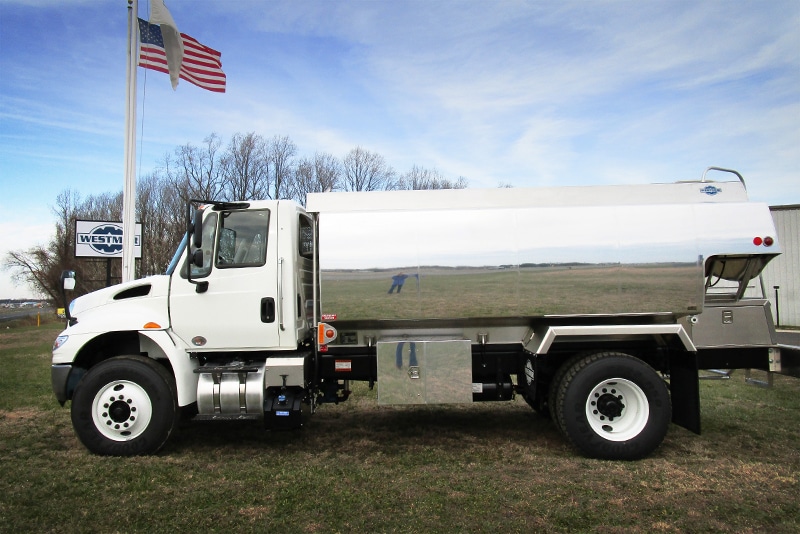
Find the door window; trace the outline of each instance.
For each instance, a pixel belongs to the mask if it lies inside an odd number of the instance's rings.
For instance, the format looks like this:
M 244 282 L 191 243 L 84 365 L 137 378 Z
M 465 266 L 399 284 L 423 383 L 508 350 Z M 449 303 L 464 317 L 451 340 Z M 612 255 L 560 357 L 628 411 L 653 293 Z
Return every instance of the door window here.
M 267 236 L 270 214 L 268 210 L 261 210 L 257 211 L 237 211 L 223 212 L 220 219 L 219 242 L 217 247 L 216 266 L 220 268 L 229 268 L 263 266 L 266 262 Z
M 203 264 L 200 268 L 192 264 L 192 278 L 203 278 L 209 275 L 212 268 L 212 258 L 216 258 L 213 265 L 220 269 L 262 266 L 266 263 L 267 235 L 269 220 L 269 210 L 259 210 L 257 211 L 229 211 L 209 214 L 203 224 L 202 236 Z M 180 276 L 186 279 L 186 267 L 185 263 Z M 194 253 L 196 249 L 192 248 L 191 252 Z

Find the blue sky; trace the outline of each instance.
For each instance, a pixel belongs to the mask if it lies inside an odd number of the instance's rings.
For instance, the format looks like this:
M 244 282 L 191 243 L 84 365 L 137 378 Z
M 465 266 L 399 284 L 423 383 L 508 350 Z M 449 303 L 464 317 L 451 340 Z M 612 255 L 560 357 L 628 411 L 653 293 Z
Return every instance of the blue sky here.
M 356 145 L 380 154 L 401 174 L 415 165 L 436 169 L 447 178 L 467 177 L 470 187 L 577 185 L 664 182 L 698 178 L 709 165 L 734 168 L 745 174 L 751 199 L 774 204 L 800 204 L 800 1 L 540 1 L 256 1 L 167 0 L 179 30 L 220 51 L 228 82 L 226 94 L 209 93 L 182 81 L 174 92 L 165 74 L 138 69 L 137 165 L 139 175 L 146 175 L 179 144 L 199 144 L 214 131 L 226 142 L 235 132 L 288 136 L 298 147 L 299 155 L 327 152 L 341 158 Z M 47 241 L 53 230 L 52 208 L 59 192 L 69 187 L 84 196 L 123 189 L 126 19 L 127 0 L 0 0 L 0 254 Z M 8 273 L 0 270 L 0 298 L 29 296 L 29 289 L 10 285 Z M 148 1 L 140 1 L 139 16 L 148 19 Z

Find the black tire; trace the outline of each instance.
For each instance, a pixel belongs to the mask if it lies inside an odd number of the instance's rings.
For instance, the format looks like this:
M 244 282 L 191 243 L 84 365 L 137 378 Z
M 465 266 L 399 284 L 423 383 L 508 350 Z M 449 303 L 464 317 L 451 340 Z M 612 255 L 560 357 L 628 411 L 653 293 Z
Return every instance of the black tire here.
M 633 460 L 647 456 L 661 444 L 667 432 L 671 417 L 671 405 L 668 389 L 663 379 L 646 363 L 629 355 L 620 353 L 597 353 L 581 359 L 570 366 L 557 389 L 556 408 L 564 433 L 573 445 L 590 457 L 613 460 Z
M 105 361 L 90 369 L 77 386 L 72 400 L 71 413 L 73 426 L 79 439 L 94 454 L 114 456 L 131 456 L 155 453 L 165 444 L 175 428 L 178 411 L 174 382 L 173 378 L 167 370 L 152 359 L 140 356 L 120 356 Z
M 586 353 L 570 356 L 558 369 L 554 375 L 548 391 L 548 407 L 550 412 L 551 418 L 562 433 L 565 433 L 563 419 L 561 416 L 561 410 L 557 409 L 557 397 L 559 388 L 567 373 L 576 362 L 586 357 Z

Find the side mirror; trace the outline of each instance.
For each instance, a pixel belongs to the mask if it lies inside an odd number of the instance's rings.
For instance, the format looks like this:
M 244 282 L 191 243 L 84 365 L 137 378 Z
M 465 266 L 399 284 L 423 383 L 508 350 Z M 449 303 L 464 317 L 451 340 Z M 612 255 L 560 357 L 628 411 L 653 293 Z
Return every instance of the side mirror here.
M 192 260 L 191 262 L 194 266 L 199 267 L 203 267 L 203 261 L 204 255 L 202 250 L 200 249 L 196 249 L 192 255 Z
M 70 291 L 74 290 L 76 284 L 75 275 L 75 271 L 64 270 L 61 275 L 62 286 L 64 290 L 68 290 Z
M 192 229 L 193 241 L 194 248 L 202 248 L 202 210 L 197 209 L 194 213 L 192 225 Z
M 69 304 L 66 297 L 66 291 L 70 291 L 74 290 L 76 282 L 74 271 L 64 270 L 61 274 L 61 281 L 62 289 L 61 294 L 67 321 L 70 326 L 75 324 L 77 321 L 70 315 Z

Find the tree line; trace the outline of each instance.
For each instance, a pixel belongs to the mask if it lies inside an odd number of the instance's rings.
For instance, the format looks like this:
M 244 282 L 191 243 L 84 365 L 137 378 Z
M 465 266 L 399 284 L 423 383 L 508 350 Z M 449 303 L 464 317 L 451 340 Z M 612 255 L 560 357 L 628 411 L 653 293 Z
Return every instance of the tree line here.
M 137 277 L 163 273 L 186 230 L 186 204 L 189 199 L 223 200 L 292 199 L 304 205 L 306 194 L 311 192 L 442 189 L 463 189 L 469 184 L 465 178 L 447 179 L 439 171 L 415 165 L 405 173 L 399 173 L 387 163 L 382 155 L 357 146 L 340 158 L 325 152 L 299 157 L 296 144 L 288 137 L 277 135 L 269 139 L 252 132 L 233 134 L 224 147 L 222 138 L 213 132 L 199 145 L 187 144 L 176 147 L 172 153 L 167 153 L 153 172 L 137 179 L 136 220 L 142 224 L 142 257 L 136 263 Z M 11 271 L 13 279 L 56 303 L 60 303 L 60 277 L 63 270 L 74 270 L 77 276 L 76 296 L 104 287 L 109 279 L 117 283 L 121 276 L 121 261 L 75 257 L 75 220 L 122 221 L 123 192 L 97 194 L 84 197 L 70 189 L 59 192 L 52 208 L 56 220 L 54 233 L 47 244 L 9 252 L 4 259 L 3 267 Z

